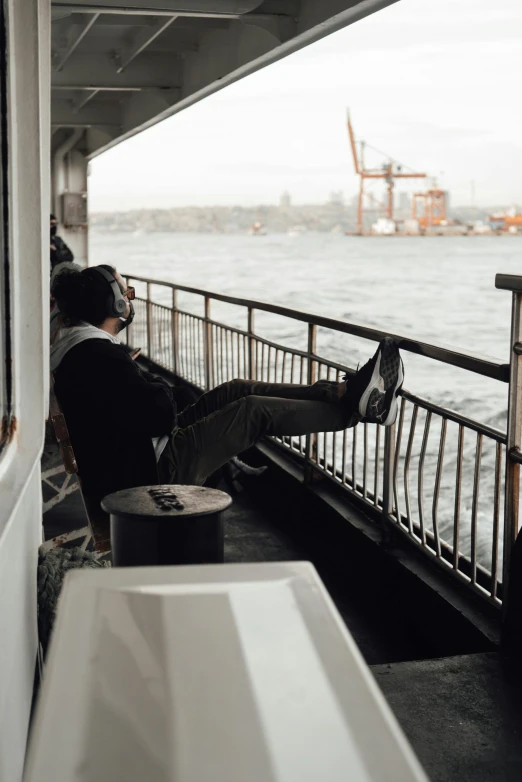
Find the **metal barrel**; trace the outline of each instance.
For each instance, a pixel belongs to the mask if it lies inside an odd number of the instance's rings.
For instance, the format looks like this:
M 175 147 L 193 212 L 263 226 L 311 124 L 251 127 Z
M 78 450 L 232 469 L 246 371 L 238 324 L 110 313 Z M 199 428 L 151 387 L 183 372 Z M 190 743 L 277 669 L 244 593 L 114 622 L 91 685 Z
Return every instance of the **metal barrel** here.
M 161 485 L 139 487 L 123 490 L 107 496 L 102 500 L 102 507 L 110 516 L 112 559 L 113 566 L 185 565 L 189 564 L 222 563 L 224 559 L 224 542 L 222 512 L 232 503 L 230 495 L 218 490 L 199 486 Z

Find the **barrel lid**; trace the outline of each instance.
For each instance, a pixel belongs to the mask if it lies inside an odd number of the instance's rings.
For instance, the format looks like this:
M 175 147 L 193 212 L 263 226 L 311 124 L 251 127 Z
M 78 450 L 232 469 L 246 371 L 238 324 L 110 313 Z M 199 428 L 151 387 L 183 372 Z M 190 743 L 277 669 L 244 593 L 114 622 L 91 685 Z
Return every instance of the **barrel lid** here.
M 222 491 L 208 487 L 179 485 L 157 485 L 136 487 L 119 491 L 106 496 L 101 503 L 103 509 L 110 514 L 117 516 L 163 518 L 170 518 L 207 515 L 220 512 L 229 507 L 232 502 L 231 496 Z

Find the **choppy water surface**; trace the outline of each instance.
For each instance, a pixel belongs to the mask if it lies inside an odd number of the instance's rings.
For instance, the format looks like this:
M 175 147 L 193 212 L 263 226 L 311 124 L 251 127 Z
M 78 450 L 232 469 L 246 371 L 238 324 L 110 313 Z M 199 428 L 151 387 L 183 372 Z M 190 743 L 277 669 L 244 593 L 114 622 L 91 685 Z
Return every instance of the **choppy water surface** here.
M 522 241 L 516 237 L 364 238 L 309 233 L 301 236 L 269 235 L 264 237 L 208 235 L 156 234 L 138 235 L 91 233 L 91 263 L 113 263 L 121 270 L 216 291 L 280 304 L 341 319 L 353 320 L 419 338 L 461 347 L 471 352 L 507 360 L 510 322 L 510 294 L 493 288 L 496 272 L 522 272 Z M 503 384 L 417 357 L 405 355 L 408 389 L 495 426 L 503 425 L 506 397 Z M 373 344 L 331 332 L 319 337 L 319 352 L 351 365 L 373 351 Z M 259 315 L 257 319 L 258 330 L 283 342 L 305 346 L 305 331 L 299 324 Z M 223 308 L 233 321 L 241 317 L 230 308 Z
M 522 240 L 514 237 L 366 238 L 319 234 L 261 236 L 160 234 L 136 235 L 92 232 L 90 248 L 91 263 L 112 263 L 121 271 L 243 297 L 265 301 L 349 321 L 356 321 L 411 337 L 460 347 L 470 352 L 508 361 L 511 294 L 494 289 L 495 273 L 521 273 Z M 412 392 L 496 428 L 505 429 L 507 395 L 505 385 L 462 370 L 405 353 L 406 387 Z M 353 366 L 373 353 L 375 344 L 338 333 L 319 331 L 318 353 Z M 293 321 L 257 312 L 255 325 L 259 333 L 283 344 L 306 349 L 306 327 Z M 480 474 L 489 499 L 479 513 L 481 548 L 489 552 L 494 449 L 486 449 Z M 443 478 L 440 512 L 449 516 L 452 505 L 456 453 L 453 445 L 448 451 Z M 247 326 L 244 312 L 227 305 L 212 304 L 213 316 L 235 325 Z M 439 430 L 430 434 L 434 441 L 426 457 L 427 512 L 429 516 L 429 479 L 435 471 Z M 474 440 L 469 437 L 463 467 L 465 482 L 472 487 Z M 413 451 L 418 463 L 425 418 L 421 412 Z M 463 500 L 463 518 L 471 511 L 471 492 L 466 490 Z M 201 305 L 187 295 L 180 302 L 197 313 Z M 417 487 L 413 487 L 412 503 L 418 504 Z M 456 435 L 449 432 L 449 446 Z M 463 535 L 468 537 L 464 520 Z

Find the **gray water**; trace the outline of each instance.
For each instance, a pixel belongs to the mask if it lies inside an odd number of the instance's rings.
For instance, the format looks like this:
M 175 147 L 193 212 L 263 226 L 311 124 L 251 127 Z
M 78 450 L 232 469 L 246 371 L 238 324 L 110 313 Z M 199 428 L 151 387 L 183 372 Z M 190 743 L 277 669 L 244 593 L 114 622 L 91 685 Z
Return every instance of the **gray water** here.
M 90 245 L 91 263 L 112 263 L 122 271 L 292 307 L 345 320 L 352 320 L 426 341 L 435 341 L 506 361 L 509 352 L 510 294 L 493 287 L 496 272 L 522 273 L 522 243 L 518 237 L 443 237 L 423 238 L 349 237 L 333 234 L 276 235 L 268 236 L 161 234 L 136 235 L 91 232 Z M 407 389 L 498 428 L 505 425 L 506 389 L 504 384 L 406 353 Z M 374 349 L 373 343 L 332 332 L 319 336 L 318 353 L 354 366 Z M 257 316 L 256 328 L 283 343 L 306 347 L 306 332 L 301 326 L 269 316 Z M 231 309 L 229 320 L 238 320 Z
M 163 234 L 135 235 L 91 232 L 90 263 L 111 263 L 120 271 L 282 305 L 343 320 L 354 321 L 429 342 L 434 341 L 504 361 L 508 361 L 511 295 L 494 287 L 495 273 L 520 273 L 522 244 L 519 237 L 347 237 L 333 234 L 275 235 L 264 236 Z M 404 353 L 407 390 L 498 429 L 506 430 L 507 385 L 431 360 Z M 479 558 L 487 568 L 490 564 L 495 449 L 492 442 L 485 440 L 481 469 L 481 499 L 478 516 Z M 374 352 L 375 343 L 338 333 L 319 329 L 317 352 L 323 356 L 354 367 Z M 439 509 L 443 536 L 451 543 L 453 520 L 457 427 L 449 424 Z M 256 332 L 282 344 L 306 350 L 307 327 L 297 322 L 258 312 L 255 321 Z M 467 433 L 465 443 L 460 550 L 469 554 L 475 443 L 473 433 Z M 426 477 L 422 500 L 429 519 L 440 432 L 440 423 L 430 431 L 425 467 Z M 413 447 L 411 501 L 415 509 L 419 504 L 417 473 L 425 416 L 421 410 Z M 212 302 L 212 317 L 236 326 L 246 327 L 244 310 Z M 189 295 L 181 296 L 181 307 L 200 313 L 202 303 Z M 405 509 L 404 481 L 401 475 L 400 506 Z

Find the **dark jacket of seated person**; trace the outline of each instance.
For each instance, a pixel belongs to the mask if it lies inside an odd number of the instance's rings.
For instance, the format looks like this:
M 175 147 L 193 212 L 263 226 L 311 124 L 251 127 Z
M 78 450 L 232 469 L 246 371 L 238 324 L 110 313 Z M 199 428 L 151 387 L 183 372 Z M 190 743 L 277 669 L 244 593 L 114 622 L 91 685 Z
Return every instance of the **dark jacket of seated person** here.
M 66 420 L 79 471 L 85 493 L 100 496 L 133 486 L 158 484 L 157 459 L 157 447 L 175 428 L 177 410 L 172 387 L 160 378 L 140 369 L 124 347 L 115 340 L 89 337 L 73 344 L 68 350 L 58 343 L 51 351 L 51 367 L 54 372 L 56 394 Z

